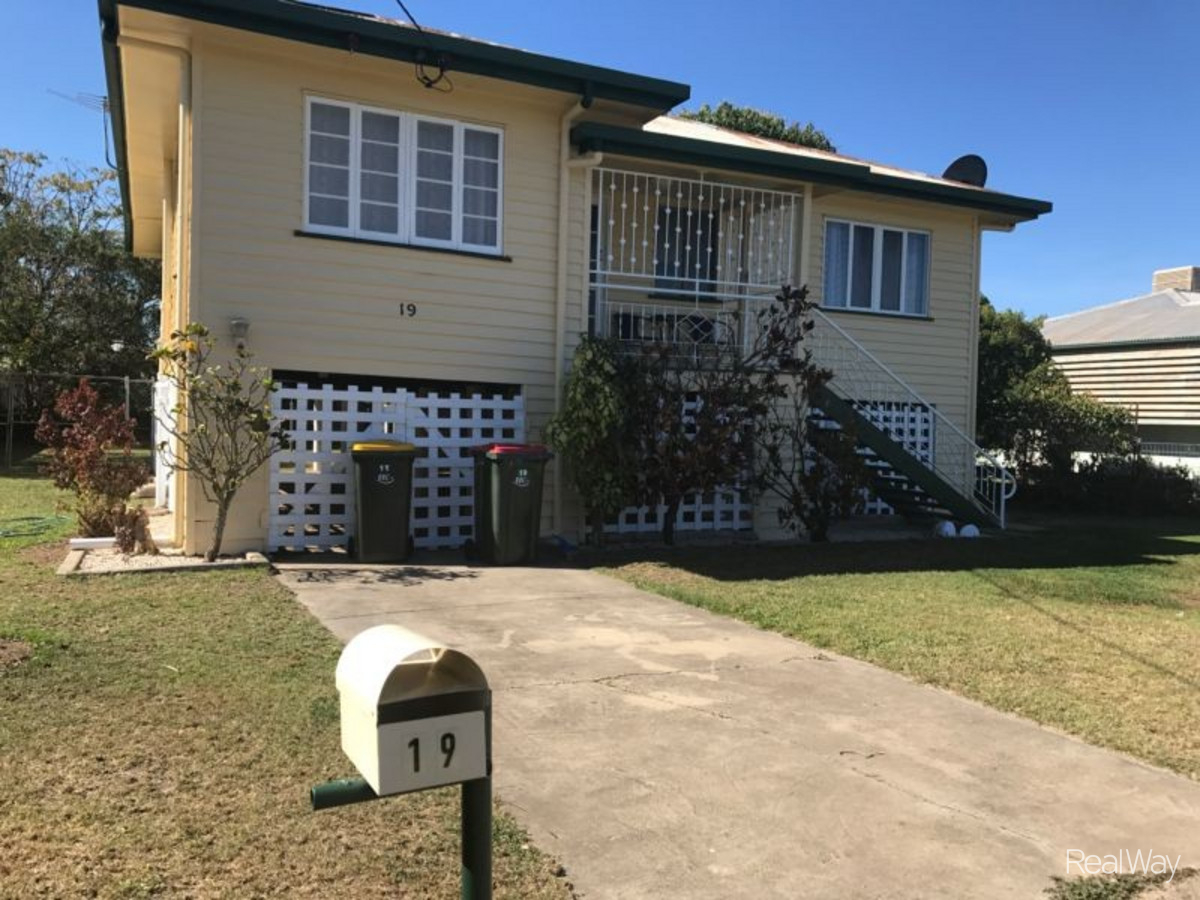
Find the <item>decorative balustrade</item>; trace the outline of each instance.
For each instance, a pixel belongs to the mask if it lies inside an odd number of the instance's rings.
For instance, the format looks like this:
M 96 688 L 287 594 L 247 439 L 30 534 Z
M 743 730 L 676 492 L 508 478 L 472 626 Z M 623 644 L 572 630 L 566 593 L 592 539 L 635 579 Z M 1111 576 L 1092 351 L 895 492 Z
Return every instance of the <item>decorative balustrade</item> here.
M 665 296 L 721 298 L 771 292 L 792 281 L 802 195 L 722 183 L 598 167 L 595 174 L 595 212 L 591 280 L 594 287 L 640 287 Z

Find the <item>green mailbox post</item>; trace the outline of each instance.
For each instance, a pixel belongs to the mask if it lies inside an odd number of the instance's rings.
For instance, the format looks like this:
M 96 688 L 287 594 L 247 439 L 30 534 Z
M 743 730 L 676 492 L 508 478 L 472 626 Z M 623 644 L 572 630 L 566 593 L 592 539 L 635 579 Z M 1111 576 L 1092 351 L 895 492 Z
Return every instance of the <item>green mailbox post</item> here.
M 469 656 L 396 625 L 383 625 L 361 632 L 346 645 L 337 664 L 336 681 L 339 694 L 342 749 L 362 776 L 319 784 L 310 791 L 314 811 L 453 784 L 462 784 L 462 900 L 490 900 L 492 880 L 491 692 L 483 672 Z
M 554 455 L 542 445 L 497 443 L 477 446 L 470 449 L 474 459 L 474 551 L 483 561 L 500 565 L 515 565 L 535 562 L 539 537 L 545 465 Z

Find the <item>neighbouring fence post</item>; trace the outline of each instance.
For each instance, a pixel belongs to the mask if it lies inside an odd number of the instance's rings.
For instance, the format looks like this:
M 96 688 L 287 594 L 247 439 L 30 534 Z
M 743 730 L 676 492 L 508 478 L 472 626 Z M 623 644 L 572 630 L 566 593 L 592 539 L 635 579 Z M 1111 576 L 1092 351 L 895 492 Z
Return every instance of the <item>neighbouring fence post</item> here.
M 5 445 L 5 469 L 11 469 L 13 465 L 13 439 L 15 424 L 15 380 L 10 376 L 7 380 L 7 388 L 6 395 L 7 399 L 6 414 Z

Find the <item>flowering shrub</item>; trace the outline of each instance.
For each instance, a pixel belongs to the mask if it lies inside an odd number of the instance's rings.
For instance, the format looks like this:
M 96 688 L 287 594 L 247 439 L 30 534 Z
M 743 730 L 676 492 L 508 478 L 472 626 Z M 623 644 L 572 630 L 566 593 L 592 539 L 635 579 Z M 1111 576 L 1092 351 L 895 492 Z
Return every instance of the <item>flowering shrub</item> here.
M 44 409 L 36 430 L 36 438 L 50 449 L 50 460 L 44 468 L 60 489 L 71 491 L 76 496 L 72 509 L 77 518 L 80 535 L 85 537 L 113 535 L 117 521 L 126 513 L 128 496 L 150 477 L 147 464 L 133 458 L 134 425 L 121 408 L 105 403 L 85 378 L 77 387 L 59 393 L 52 409 Z

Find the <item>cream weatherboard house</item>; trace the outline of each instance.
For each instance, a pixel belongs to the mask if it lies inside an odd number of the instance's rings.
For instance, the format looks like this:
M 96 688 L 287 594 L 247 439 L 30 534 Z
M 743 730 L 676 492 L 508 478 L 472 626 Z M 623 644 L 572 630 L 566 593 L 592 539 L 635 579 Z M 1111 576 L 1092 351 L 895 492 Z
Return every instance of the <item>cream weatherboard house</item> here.
M 458 546 L 469 536 L 472 509 L 469 446 L 491 439 L 537 439 L 559 400 L 574 345 L 586 332 L 670 344 L 684 356 L 715 342 L 743 342 L 749 315 L 784 283 L 807 284 L 821 305 L 814 340 L 836 375 L 821 408 L 830 421 L 854 421 L 877 467 L 875 507 L 1000 523 L 1010 482 L 973 444 L 981 232 L 1008 229 L 1050 211 L 1049 203 L 726 131 L 665 115 L 689 97 L 688 86 L 409 27 L 393 20 L 286 0 L 100 0 L 104 51 L 130 247 L 163 260 L 162 331 L 202 320 L 221 338 L 243 333 L 249 348 L 285 385 L 276 402 L 298 441 L 239 495 L 227 530 L 228 549 L 328 547 L 345 544 L 353 517 L 347 444 L 363 437 L 394 435 L 424 448 L 416 473 L 413 525 L 418 546 Z M 773 510 L 734 488 L 685 503 L 678 528 L 778 530 Z M 203 544 L 212 514 L 194 484 L 163 473 L 159 493 L 174 509 L 176 537 L 191 551 Z M 551 467 L 542 530 L 574 538 L 583 524 L 561 469 Z M 622 531 L 655 529 L 654 511 L 630 510 L 612 527 Z
M 1142 454 L 1164 464 L 1182 465 L 1200 473 L 1200 267 L 1189 266 L 1153 272 L 1150 293 L 1048 319 L 1043 325 L 1043 333 L 1052 345 L 1054 361 L 1066 375 L 1074 391 L 1090 394 L 1102 402 L 1126 408 L 1134 418 Z

